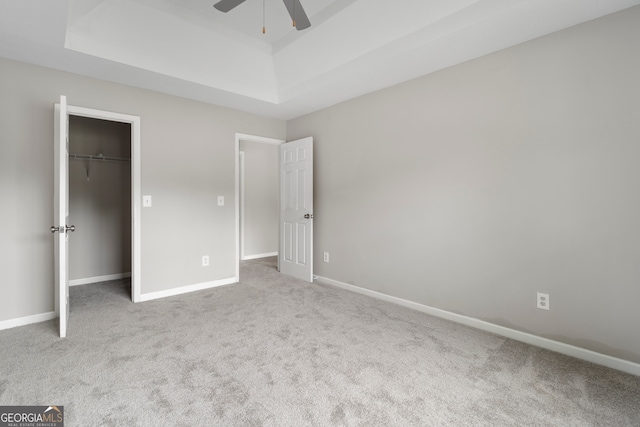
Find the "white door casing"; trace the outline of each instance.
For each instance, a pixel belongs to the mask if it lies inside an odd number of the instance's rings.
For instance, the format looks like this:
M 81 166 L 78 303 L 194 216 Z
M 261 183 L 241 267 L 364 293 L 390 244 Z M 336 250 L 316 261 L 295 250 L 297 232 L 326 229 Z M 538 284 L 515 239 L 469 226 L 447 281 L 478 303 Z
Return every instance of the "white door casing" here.
M 59 327 L 60 337 L 66 337 L 69 316 L 68 237 L 67 227 L 69 210 L 68 208 L 69 196 L 68 151 L 68 118 L 66 96 L 60 96 L 60 103 L 55 105 L 54 114 L 54 224 L 53 230 L 55 242 L 54 246 L 55 268 L 55 306 L 59 321 Z
M 240 235 L 239 239 L 240 255 L 240 260 L 245 260 L 245 154 L 242 150 L 239 153 L 239 185 L 240 189 L 239 194 L 239 204 L 240 226 Z
M 280 272 L 309 282 L 313 282 L 313 137 L 309 137 L 287 143 L 280 146 L 280 233 L 279 266 Z
M 67 105 L 67 114 L 70 115 L 123 123 L 127 123 L 131 125 L 131 232 L 131 250 L 132 255 L 131 266 L 132 270 L 131 281 L 131 295 L 133 303 L 142 301 L 141 280 L 141 198 L 141 118 L 137 116 L 70 105 Z

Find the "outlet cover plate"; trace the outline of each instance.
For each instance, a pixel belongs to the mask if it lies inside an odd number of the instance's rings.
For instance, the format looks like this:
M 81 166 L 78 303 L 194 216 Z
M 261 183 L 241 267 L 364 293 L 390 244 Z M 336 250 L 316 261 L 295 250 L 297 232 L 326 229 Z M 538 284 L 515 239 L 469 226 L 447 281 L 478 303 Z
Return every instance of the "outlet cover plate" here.
M 537 292 L 537 308 L 545 310 L 550 310 L 550 307 L 549 294 Z

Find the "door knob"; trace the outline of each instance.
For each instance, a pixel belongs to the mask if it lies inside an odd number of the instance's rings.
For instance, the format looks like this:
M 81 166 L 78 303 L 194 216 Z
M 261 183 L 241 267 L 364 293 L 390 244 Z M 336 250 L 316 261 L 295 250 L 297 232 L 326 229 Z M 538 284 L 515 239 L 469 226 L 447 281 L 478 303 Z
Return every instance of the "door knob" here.
M 75 226 L 73 225 L 69 226 L 52 226 L 50 229 L 51 233 L 59 232 L 62 234 L 75 231 Z
M 313 218 L 313 214 L 308 214 L 308 213 L 304 215 L 304 218 L 307 219 Z

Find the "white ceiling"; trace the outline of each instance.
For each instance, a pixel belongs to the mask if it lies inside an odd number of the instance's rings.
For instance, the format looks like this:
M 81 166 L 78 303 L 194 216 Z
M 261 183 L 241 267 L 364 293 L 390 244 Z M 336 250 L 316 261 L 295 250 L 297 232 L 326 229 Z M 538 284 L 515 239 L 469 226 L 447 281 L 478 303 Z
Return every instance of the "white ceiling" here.
M 312 24 L 308 30 L 295 31 L 282 0 L 264 0 L 267 33 L 262 35 L 263 0 L 249 0 L 226 14 L 211 7 L 218 0 L 0 0 L 0 56 L 282 119 L 290 119 L 345 100 L 423 75 L 571 26 L 640 4 L 640 0 L 300 0 Z

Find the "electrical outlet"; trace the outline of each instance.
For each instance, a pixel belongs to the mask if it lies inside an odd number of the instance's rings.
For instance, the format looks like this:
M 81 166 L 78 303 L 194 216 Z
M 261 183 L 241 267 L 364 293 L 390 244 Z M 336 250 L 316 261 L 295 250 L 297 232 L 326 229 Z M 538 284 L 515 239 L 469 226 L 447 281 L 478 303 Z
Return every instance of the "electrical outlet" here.
M 323 260 L 325 263 L 329 263 L 329 254 L 328 252 L 324 252 L 323 256 Z
M 549 294 L 537 292 L 537 308 L 545 310 L 549 310 L 550 308 Z
M 208 255 L 204 255 L 206 256 L 202 256 L 202 267 L 209 266 L 210 261 Z

